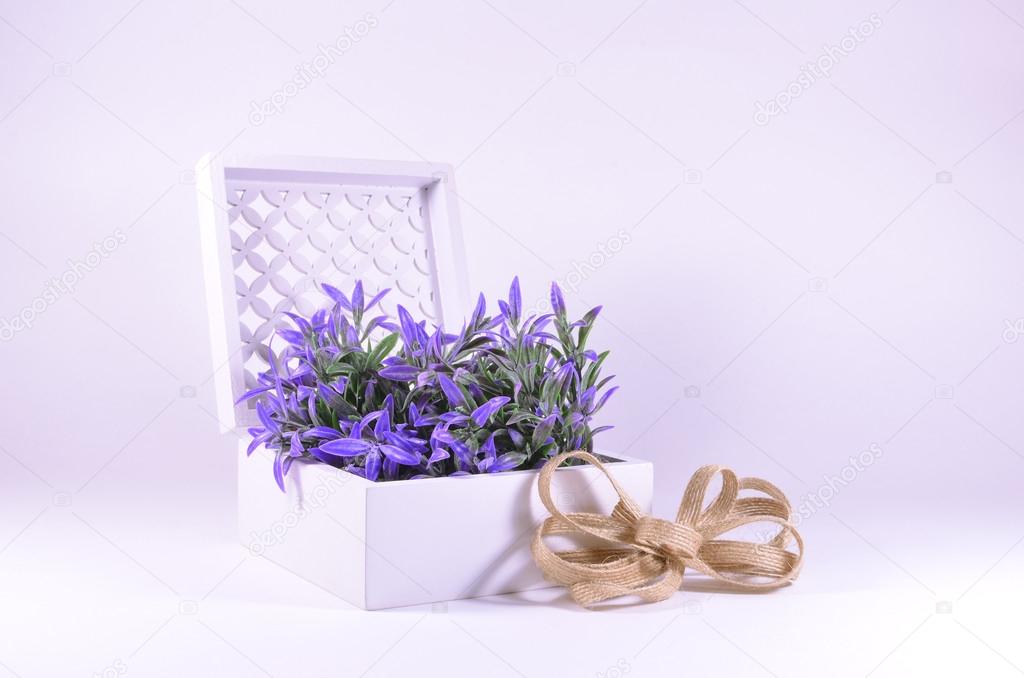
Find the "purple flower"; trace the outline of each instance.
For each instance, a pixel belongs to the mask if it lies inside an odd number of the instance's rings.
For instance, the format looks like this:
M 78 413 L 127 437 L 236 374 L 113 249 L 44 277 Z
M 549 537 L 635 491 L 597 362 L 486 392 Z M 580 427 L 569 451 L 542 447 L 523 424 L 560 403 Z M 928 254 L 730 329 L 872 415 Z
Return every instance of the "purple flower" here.
M 257 449 L 269 441 L 273 437 L 273 433 L 269 432 L 254 436 L 247 448 L 246 454 L 249 456 Z
M 272 386 L 261 386 L 246 392 L 235 401 L 236 405 L 244 401 L 248 400 L 273 388 Z
M 276 482 L 281 490 L 285 491 L 284 473 L 285 473 L 283 465 L 285 459 L 287 459 L 286 455 L 279 452 L 275 457 L 273 468 L 274 477 Z
M 342 438 L 322 442 L 318 448 L 326 454 L 339 457 L 350 457 L 365 454 L 371 448 L 371 443 L 362 439 Z
M 353 312 L 360 314 L 364 311 L 364 294 L 362 281 L 358 280 L 355 285 L 351 299 L 351 303 Z
M 304 453 L 305 449 L 301 441 L 299 431 L 294 431 L 291 435 L 289 445 L 289 455 L 292 457 L 300 457 Z
M 321 461 L 374 481 L 500 472 L 517 468 L 536 468 L 549 456 L 566 449 L 592 449 L 594 436 L 610 427 L 591 425 L 591 418 L 615 391 L 599 373 L 608 352 L 596 352 L 585 345 L 602 307 L 591 308 L 580 320 L 571 320 L 559 285 L 551 284 L 551 313 L 525 317 L 519 278 L 513 279 L 506 299 L 498 302 L 501 314 L 487 318 L 487 300 L 480 294 L 470 317 L 457 334 L 415 318 L 405 307 L 397 306 L 397 319 L 382 312 L 364 323 L 363 313 L 379 307 L 387 288 L 369 297 L 362 281 L 355 281 L 350 294 L 327 284 L 320 285 L 330 304 L 307 317 L 286 311 L 294 327 L 275 330 L 285 346 L 276 354 L 268 345 L 257 349 L 270 366 L 238 401 L 254 401 L 259 425 L 250 428 L 249 454 L 262 445 L 275 453 L 274 476 L 281 488 L 295 459 Z M 381 328 L 392 333 L 381 338 Z
M 494 413 L 512 399 L 506 396 L 497 396 L 489 400 L 474 410 L 471 416 L 471 418 L 477 426 L 483 427 Z
M 302 333 L 294 330 L 284 329 L 277 329 L 276 334 L 289 343 L 296 346 L 303 346 L 304 344 L 305 338 Z
M 532 435 L 532 443 L 535 448 L 543 445 L 547 442 L 556 422 L 557 415 L 551 414 L 538 423 Z
M 516 452 L 510 452 L 500 456 L 488 467 L 487 472 L 494 473 L 511 470 L 523 464 L 527 459 L 527 455 Z
M 618 385 L 607 390 L 601 397 L 598 401 L 592 412 L 595 412 L 600 409 L 611 396 L 614 393 L 618 390 Z
M 366 456 L 365 469 L 365 477 L 372 481 L 376 481 L 380 473 L 382 461 L 382 456 L 379 448 L 375 448 Z
M 331 428 L 323 426 L 314 426 L 301 434 L 302 438 L 307 440 L 317 438 L 328 440 L 333 440 L 342 437 L 341 432 Z
M 566 314 L 566 306 L 562 292 L 559 286 L 553 282 L 551 286 L 551 291 L 550 295 L 552 308 L 556 315 L 563 318 Z
M 517 321 L 521 314 L 521 308 L 522 304 L 520 286 L 518 276 L 515 276 L 510 287 L 509 294 L 508 305 L 511 315 L 513 324 Z
M 478 297 L 477 303 L 469 322 L 469 327 L 478 327 L 482 324 L 486 310 L 486 301 L 482 293 Z
M 421 460 L 419 455 L 394 445 L 385 444 L 380 446 L 380 450 L 382 451 L 386 458 L 391 460 L 398 464 L 405 465 L 418 465 Z
M 398 304 L 397 308 L 400 323 L 402 340 L 406 346 L 411 348 L 419 340 L 418 328 L 408 311 L 402 306 Z
M 256 409 L 259 420 L 268 431 L 279 432 L 280 428 L 276 421 L 272 418 L 262 402 L 257 402 Z
M 465 397 L 456 384 L 446 375 L 438 372 L 437 376 L 440 387 L 452 407 L 455 407 L 466 404 Z
M 382 299 L 390 292 L 390 288 L 385 288 L 379 292 L 375 295 L 366 303 L 365 310 L 369 310 L 381 302 Z M 382 316 L 382 317 L 386 319 L 386 316 Z
M 320 285 L 322 289 L 327 295 L 344 309 L 350 311 L 352 310 L 352 306 L 347 297 L 338 289 L 328 284 L 324 283 Z

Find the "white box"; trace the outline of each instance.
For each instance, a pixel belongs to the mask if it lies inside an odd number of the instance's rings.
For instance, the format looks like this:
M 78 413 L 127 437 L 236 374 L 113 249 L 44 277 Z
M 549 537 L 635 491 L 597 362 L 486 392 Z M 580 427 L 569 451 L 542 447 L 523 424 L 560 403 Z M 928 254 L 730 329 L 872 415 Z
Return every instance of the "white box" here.
M 235 403 L 267 366 L 263 352 L 275 328 L 290 325 L 283 312 L 292 311 L 308 316 L 323 300 L 316 287 L 325 282 L 348 290 L 358 277 L 371 294 L 386 286 L 393 289 L 384 310 L 400 302 L 434 322 L 458 327 L 468 310 L 464 258 L 452 167 L 443 164 L 290 157 L 221 159 L 207 155 L 197 166 L 196 177 L 219 420 L 223 429 L 244 436 L 246 427 L 257 423 L 252 402 Z M 324 464 L 296 461 L 286 478 L 287 493 L 281 493 L 272 476 L 273 455 L 262 448 L 245 459 L 246 442 L 241 442 L 238 481 L 240 538 L 244 546 L 356 606 L 375 609 L 526 590 L 546 585 L 531 559 L 529 543 L 546 512 L 536 493 L 536 470 L 374 483 Z M 558 470 L 555 483 L 559 505 L 573 510 L 611 512 L 617 497 L 595 467 L 582 466 Z M 620 483 L 642 507 L 649 510 L 653 487 L 651 463 L 625 459 L 610 465 Z
M 537 494 L 538 471 L 530 470 L 481 475 L 382 482 L 372 482 L 324 464 L 295 463 L 286 479 L 287 493 L 282 493 L 272 478 L 273 455 L 261 450 L 246 459 L 240 444 L 239 485 L 239 512 L 242 541 L 250 550 L 352 604 L 370 610 L 529 590 L 549 586 L 531 559 L 530 543 L 547 512 Z M 553 497 L 562 510 L 610 513 L 619 497 L 597 468 L 587 465 L 558 469 L 553 480 Z M 607 464 L 622 487 L 648 512 L 650 508 L 654 472 L 651 462 L 627 459 Z

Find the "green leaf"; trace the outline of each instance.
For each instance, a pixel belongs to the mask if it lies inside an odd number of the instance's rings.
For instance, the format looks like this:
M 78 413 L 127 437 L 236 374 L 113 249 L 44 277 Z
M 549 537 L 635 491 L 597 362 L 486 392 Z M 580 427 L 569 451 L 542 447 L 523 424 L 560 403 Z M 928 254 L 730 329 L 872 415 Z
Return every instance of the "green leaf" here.
M 540 421 L 540 417 L 526 411 L 520 411 L 507 419 L 506 424 L 510 426 L 525 422 L 530 423 L 535 423 Z
M 597 359 L 589 364 L 585 369 L 582 376 L 582 390 L 585 390 L 594 384 L 599 374 L 602 365 L 611 351 L 604 351 L 598 355 Z
M 373 365 L 379 365 L 384 358 L 387 357 L 394 348 L 399 338 L 399 333 L 391 333 L 379 342 L 368 354 L 368 364 Z
M 555 419 L 552 417 L 550 422 L 540 421 L 534 431 L 532 437 L 532 442 L 535 447 L 543 444 L 545 440 L 549 437 L 554 427 Z

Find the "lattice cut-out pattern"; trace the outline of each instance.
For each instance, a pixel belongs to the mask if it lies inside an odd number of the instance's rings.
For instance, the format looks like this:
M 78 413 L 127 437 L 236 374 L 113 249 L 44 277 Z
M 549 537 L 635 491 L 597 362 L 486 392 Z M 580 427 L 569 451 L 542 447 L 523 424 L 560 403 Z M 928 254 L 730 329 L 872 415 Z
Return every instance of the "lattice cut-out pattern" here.
M 267 349 L 276 328 L 291 325 L 284 313 L 289 311 L 307 316 L 328 304 L 318 285 L 326 282 L 347 291 L 361 278 L 369 295 L 389 286 L 393 291 L 385 298 L 384 309 L 393 315 L 399 303 L 435 322 L 440 316 L 430 251 L 422 189 L 229 180 L 225 185 L 246 387 L 253 387 L 256 375 L 267 368 Z

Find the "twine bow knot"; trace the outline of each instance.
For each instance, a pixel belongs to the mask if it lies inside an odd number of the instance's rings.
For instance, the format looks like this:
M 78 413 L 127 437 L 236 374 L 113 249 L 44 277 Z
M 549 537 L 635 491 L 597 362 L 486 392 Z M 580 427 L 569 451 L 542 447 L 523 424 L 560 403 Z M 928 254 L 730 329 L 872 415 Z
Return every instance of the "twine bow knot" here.
M 790 519 L 792 510 L 784 494 L 772 484 L 759 478 L 738 478 L 730 469 L 712 465 L 699 468 L 687 486 L 674 522 L 646 515 L 597 458 L 585 451 L 564 452 L 548 461 L 539 474 L 539 495 L 551 514 L 536 533 L 531 549 L 535 561 L 550 582 L 567 586 L 574 601 L 586 607 L 623 595 L 635 595 L 647 602 L 663 601 L 678 590 L 687 567 L 742 590 L 765 590 L 784 586 L 798 577 L 803 557 L 803 541 Z M 554 470 L 571 457 L 593 464 L 606 476 L 620 498 L 610 516 L 591 513 L 562 513 L 552 500 L 550 487 Z M 725 533 L 742 526 L 762 522 L 778 524 L 779 530 L 768 542 L 760 543 L 717 538 Z M 598 539 L 601 545 L 556 553 L 547 546 L 544 537 L 581 533 Z M 713 478 L 721 473 L 722 489 L 707 508 L 703 508 L 705 495 Z M 756 491 L 765 496 L 738 497 L 741 490 Z M 797 544 L 797 554 L 786 549 L 791 540 Z M 750 577 L 766 578 L 757 582 Z

